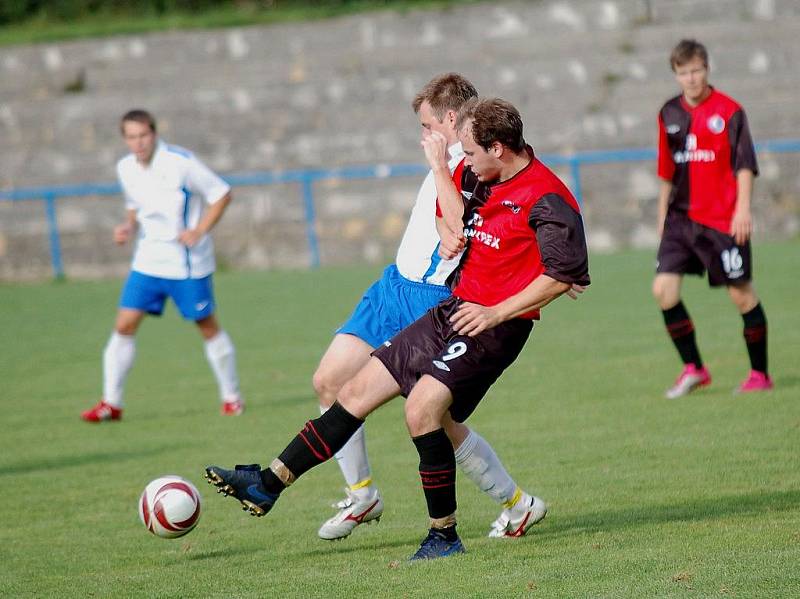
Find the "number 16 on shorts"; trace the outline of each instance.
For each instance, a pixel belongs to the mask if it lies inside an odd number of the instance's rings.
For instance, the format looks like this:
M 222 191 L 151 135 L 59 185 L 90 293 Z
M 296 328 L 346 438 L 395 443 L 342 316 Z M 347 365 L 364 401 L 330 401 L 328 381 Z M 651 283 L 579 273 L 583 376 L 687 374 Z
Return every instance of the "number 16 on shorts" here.
M 721 253 L 721 258 L 723 269 L 728 279 L 736 279 L 741 277 L 744 273 L 743 267 L 744 265 L 744 259 L 737 247 L 731 247 L 733 248 L 723 250 Z

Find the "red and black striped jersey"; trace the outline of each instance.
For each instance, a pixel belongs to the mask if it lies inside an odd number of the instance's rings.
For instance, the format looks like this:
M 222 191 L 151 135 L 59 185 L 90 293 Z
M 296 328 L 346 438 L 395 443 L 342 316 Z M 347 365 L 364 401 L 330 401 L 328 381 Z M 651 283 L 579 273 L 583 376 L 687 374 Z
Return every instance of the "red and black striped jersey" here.
M 685 212 L 691 220 L 728 234 L 737 199 L 736 172 L 747 168 L 757 175 L 758 171 L 754 147 L 744 110 L 735 100 L 712 88 L 710 96 L 695 107 L 690 106 L 681 95 L 669 100 L 659 112 L 658 177 L 673 183 L 673 187 L 669 202 L 669 210 Z
M 463 300 L 487 306 L 493 306 L 521 291 L 542 273 L 562 282 L 589 285 L 588 260 L 584 229 L 579 207 L 572 194 L 559 178 L 534 156 L 532 150 L 528 148 L 531 159 L 529 164 L 510 179 L 489 185 L 479 183 L 469 167 L 458 167 L 454 174 L 456 185 L 465 200 L 465 233 L 467 248 L 456 276 L 453 294 Z M 523 313 L 522 318 L 539 319 L 539 310 Z

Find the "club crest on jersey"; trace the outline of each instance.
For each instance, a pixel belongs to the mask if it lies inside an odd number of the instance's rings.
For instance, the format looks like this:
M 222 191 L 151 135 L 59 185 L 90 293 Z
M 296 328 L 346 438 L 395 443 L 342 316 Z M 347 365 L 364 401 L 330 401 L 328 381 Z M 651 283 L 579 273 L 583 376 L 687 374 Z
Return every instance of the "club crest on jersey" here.
M 508 200 L 503 200 L 501 203 L 503 206 L 509 208 L 514 214 L 518 214 L 520 212 L 521 208 L 521 207 Z
M 679 132 L 680 130 L 680 125 L 676 124 L 669 124 L 666 128 L 666 132 L 669 134 L 675 134 Z
M 707 119 L 707 126 L 710 131 L 715 134 L 718 134 L 723 132 L 725 128 L 725 121 L 719 114 L 715 114 Z

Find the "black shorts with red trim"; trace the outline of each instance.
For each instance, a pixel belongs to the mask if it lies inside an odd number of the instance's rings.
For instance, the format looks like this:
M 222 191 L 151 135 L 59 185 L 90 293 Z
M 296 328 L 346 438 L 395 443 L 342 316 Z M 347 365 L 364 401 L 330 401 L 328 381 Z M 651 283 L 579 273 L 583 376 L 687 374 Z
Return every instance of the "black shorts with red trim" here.
M 453 328 L 449 320 L 463 301 L 455 297 L 449 297 L 376 350 L 371 354 L 382 362 L 401 388 L 402 396 L 407 397 L 420 378 L 426 374 L 435 378 L 449 389 L 454 399 L 449 411 L 453 419 L 458 422 L 464 422 L 475 409 L 488 390 L 506 368 L 517 358 L 529 336 L 533 326 L 532 320 L 516 318 L 500 324 L 473 337 L 459 335 Z
M 751 250 L 749 241 L 742 245 L 737 245 L 732 236 L 693 221 L 683 212 L 670 211 L 666 217 L 663 235 L 658 249 L 656 273 L 692 274 L 701 275 L 707 272 L 710 287 L 738 285 L 751 281 Z

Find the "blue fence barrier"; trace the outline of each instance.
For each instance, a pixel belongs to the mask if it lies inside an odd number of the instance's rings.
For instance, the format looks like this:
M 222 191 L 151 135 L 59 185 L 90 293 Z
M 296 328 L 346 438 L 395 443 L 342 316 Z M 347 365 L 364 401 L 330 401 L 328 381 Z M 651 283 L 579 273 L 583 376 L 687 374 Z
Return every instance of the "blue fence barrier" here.
M 413 164 L 409 165 L 380 165 L 326 169 L 312 169 L 234 174 L 223 177 L 232 186 L 258 186 L 278 184 L 299 184 L 304 208 L 306 232 L 310 257 L 310 267 L 319 267 L 320 259 L 314 205 L 314 184 L 319 181 L 341 179 L 348 180 L 414 176 L 426 174 L 427 166 Z M 65 274 L 62 259 L 56 207 L 57 200 L 66 197 L 87 197 L 116 195 L 122 192 L 117 184 L 82 184 L 62 186 L 0 190 L 0 200 L 14 201 L 43 201 L 48 229 L 49 246 L 54 277 L 61 280 Z M 634 149 L 588 151 L 575 153 L 570 155 L 542 154 L 537 157 L 550 166 L 567 166 L 570 172 L 571 188 L 579 203 L 584 203 L 581 182 L 581 167 L 587 165 L 653 160 L 657 157 L 655 149 Z M 800 139 L 766 140 L 755 145 L 758 153 L 800 153 Z

